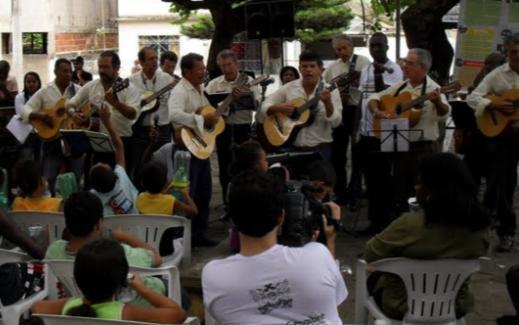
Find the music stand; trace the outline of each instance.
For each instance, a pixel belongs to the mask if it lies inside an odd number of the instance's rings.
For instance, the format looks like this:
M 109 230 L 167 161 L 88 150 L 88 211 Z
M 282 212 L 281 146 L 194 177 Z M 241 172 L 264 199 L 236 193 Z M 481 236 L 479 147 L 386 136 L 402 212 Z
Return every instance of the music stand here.
M 63 137 L 67 142 L 71 149 L 71 153 L 78 154 L 82 154 L 90 151 L 90 150 L 96 153 L 112 153 L 115 151 L 113 145 L 109 136 L 103 133 L 86 130 L 61 130 L 60 132 Z
M 411 129 L 409 127 L 408 120 L 403 118 L 397 119 L 381 119 L 381 130 L 370 130 L 369 132 L 373 137 L 380 133 L 381 147 L 380 152 L 392 153 L 405 152 L 410 152 L 410 144 L 409 133 L 413 132 L 417 132 L 420 134 L 420 138 L 423 138 L 423 130 Z

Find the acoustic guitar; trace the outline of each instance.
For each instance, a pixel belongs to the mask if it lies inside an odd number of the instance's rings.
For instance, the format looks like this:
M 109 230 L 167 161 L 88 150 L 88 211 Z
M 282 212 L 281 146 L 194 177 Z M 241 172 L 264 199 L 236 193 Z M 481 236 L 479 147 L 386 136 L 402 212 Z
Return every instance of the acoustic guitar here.
M 52 126 L 50 126 L 46 123 L 40 120 L 31 120 L 30 123 L 40 139 L 44 141 L 51 141 L 57 139 L 59 136 L 59 131 L 62 127 L 62 125 L 68 117 L 67 112 L 65 105 L 68 98 L 62 97 L 55 103 L 53 107 L 43 109 L 40 113 L 44 114 L 50 117 L 52 121 Z
M 83 130 L 99 131 L 99 122 L 93 121 L 92 116 L 98 112 L 99 106 L 95 104 L 90 103 L 90 98 L 79 105 L 76 111 L 81 113 L 84 116 L 81 122 L 76 121 L 72 118 L 68 118 L 63 124 L 62 128 L 72 130 L 76 129 Z M 129 87 L 129 78 L 120 80 L 116 80 L 114 83 L 104 94 L 113 93 L 114 95 L 123 90 Z
M 210 105 L 204 106 L 198 109 L 197 114 L 204 116 L 215 112 L 219 117 L 217 122 L 213 127 L 209 128 L 204 127 L 202 133 L 188 127 L 182 127 L 178 130 L 176 132 L 175 138 L 177 143 L 187 149 L 196 157 L 200 159 L 208 159 L 214 150 L 216 137 L 224 131 L 225 127 L 225 123 L 221 115 L 225 112 L 234 99 L 230 93 L 216 109 Z M 254 86 L 267 79 L 268 79 L 268 76 L 261 76 L 247 83 L 248 77 L 245 73 L 240 75 L 235 83 L 235 87 L 241 88 L 244 87 L 248 88 Z
M 379 110 L 389 114 L 391 118 L 405 118 L 409 120 L 409 126 L 412 127 L 416 125 L 420 120 L 422 112 L 422 106 L 425 101 L 429 100 L 430 93 L 425 94 L 415 98 L 413 98 L 414 95 L 409 92 L 403 91 L 398 96 L 390 95 L 392 94 L 385 95 L 380 98 L 380 106 Z M 441 94 L 445 94 L 455 92 L 461 89 L 461 84 L 456 81 L 440 88 L 439 90 Z M 379 134 L 381 121 L 380 118 L 373 118 L 373 129 L 378 137 Z
M 493 109 L 485 109 L 482 115 L 476 118 L 478 127 L 483 134 L 488 137 L 495 137 L 502 133 L 509 124 L 510 122 L 519 120 L 519 110 L 515 109 L 519 107 L 519 89 L 511 89 L 504 92 L 501 96 L 491 95 L 485 96 L 493 102 L 500 101 L 509 101 L 512 105 L 514 109 L 513 113 L 508 115 Z
M 146 91 L 141 95 L 140 106 L 139 118 L 137 120 L 133 125 L 140 125 L 140 122 L 147 116 L 155 112 L 159 109 L 160 105 L 160 97 L 167 92 L 173 89 L 178 83 L 182 79 L 175 79 L 174 81 L 159 90 L 155 92 L 151 91 Z
M 263 124 L 263 133 L 270 144 L 274 146 L 280 146 L 286 142 L 290 137 L 294 129 L 299 126 L 303 126 L 310 120 L 310 108 L 316 106 L 320 98 L 317 94 L 313 98 L 307 101 L 302 98 L 298 98 L 294 99 L 290 102 L 295 108 L 292 114 L 288 115 L 281 113 L 276 113 L 265 117 Z M 345 88 L 349 88 L 351 83 L 357 78 L 356 74 L 348 72 L 340 75 L 334 78 L 330 86 L 326 87 L 327 90 L 331 91 L 337 88 L 341 91 Z

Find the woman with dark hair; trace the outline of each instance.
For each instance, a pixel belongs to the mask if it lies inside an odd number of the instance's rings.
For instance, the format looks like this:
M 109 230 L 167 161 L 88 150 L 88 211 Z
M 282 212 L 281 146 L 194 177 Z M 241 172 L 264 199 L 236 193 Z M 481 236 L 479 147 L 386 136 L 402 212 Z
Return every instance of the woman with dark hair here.
M 15 100 L 15 111 L 18 116 L 22 116 L 23 107 L 32 96 L 40 89 L 42 85 L 40 77 L 37 73 L 32 71 L 26 73 L 24 77 L 24 87 L 22 92 L 16 95 Z M 41 141 L 34 132 L 32 132 L 21 147 L 20 150 L 20 158 L 24 160 L 30 159 L 39 160 Z
M 291 66 L 284 66 L 280 71 L 279 76 L 281 84 L 283 85 L 289 82 L 300 78 L 299 72 L 298 71 L 295 67 Z
M 445 153 L 438 153 L 422 157 L 418 167 L 418 181 L 415 187 L 417 200 L 421 210 L 417 212 L 405 213 L 395 220 L 383 231 L 368 241 L 364 253 L 366 261 L 370 262 L 391 257 L 402 257 L 418 259 L 435 259 L 446 258 L 469 259 L 479 258 L 485 251 L 484 234 L 489 222 L 487 215 L 477 200 L 477 188 L 465 164 L 455 154 Z M 407 309 L 405 286 L 398 276 L 377 272 L 372 274 L 368 280 L 368 290 L 387 316 L 394 319 L 402 319 Z M 466 281 L 459 291 L 456 302 L 456 315 L 461 318 L 473 307 L 473 298 L 468 289 L 468 281 Z
M 74 277 L 77 284 L 84 296 L 83 298 L 68 298 L 56 300 L 38 302 L 32 306 L 32 313 L 49 314 L 57 314 L 115 320 L 121 320 L 142 321 L 156 323 L 182 323 L 186 317 L 185 311 L 173 301 L 145 287 L 138 274 L 128 274 L 129 267 L 123 247 L 116 241 L 105 239 L 98 239 L 84 246 L 78 251 L 74 265 Z M 128 286 L 155 307 L 150 308 L 127 304 L 114 299 L 124 286 Z

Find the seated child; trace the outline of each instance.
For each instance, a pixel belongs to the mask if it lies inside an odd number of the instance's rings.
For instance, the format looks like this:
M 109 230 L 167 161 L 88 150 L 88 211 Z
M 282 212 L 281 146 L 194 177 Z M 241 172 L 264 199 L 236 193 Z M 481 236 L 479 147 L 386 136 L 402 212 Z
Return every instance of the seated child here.
M 132 274 L 132 278 L 128 280 L 129 265 L 127 259 L 128 255 L 122 245 L 115 241 L 104 239 L 97 239 L 82 246 L 77 253 L 74 265 L 74 278 L 84 297 L 78 297 L 36 302 L 32 307 L 32 313 L 51 314 L 57 314 L 74 316 L 91 317 L 112 320 L 123 320 L 159 323 L 182 323 L 186 318 L 186 312 L 176 303 L 172 300 L 147 288 L 138 274 Z M 123 286 L 128 286 L 137 292 L 143 298 L 152 306 L 147 308 L 124 303 L 116 300 L 116 296 Z
M 15 211 L 36 211 L 57 212 L 62 210 L 62 200 L 59 198 L 50 197 L 47 191 L 47 182 L 41 173 L 39 164 L 36 161 L 30 160 L 19 162 L 15 168 L 15 178 L 17 181 L 21 191 L 20 196 L 16 197 L 12 205 L 12 209 Z
M 102 225 L 103 211 L 101 202 L 97 196 L 89 192 L 84 191 L 71 194 L 69 198 L 65 201 L 64 207 L 65 223 L 70 236 L 70 241 L 62 240 L 56 241 L 49 246 L 45 255 L 45 259 L 49 260 L 56 259 L 74 259 L 78 251 L 86 244 L 102 237 L 103 233 Z M 126 255 L 129 265 L 140 267 L 156 267 L 161 265 L 161 257 L 156 251 L 144 242 L 127 233 L 120 231 L 113 231 L 111 234 L 112 238 L 119 241 Z M 160 279 L 152 277 L 147 277 L 143 279 L 145 285 L 157 292 L 164 294 L 165 290 L 164 284 Z M 142 298 L 137 297 L 135 303 L 142 303 Z
M 136 201 L 136 206 L 140 214 L 146 214 L 185 215 L 192 216 L 198 213 L 196 206 L 189 194 L 189 189 L 186 187 L 181 190 L 182 197 L 185 203 L 177 199 L 172 194 L 167 194 L 170 187 L 167 178 L 167 172 L 165 166 L 160 163 L 152 161 L 146 164 L 142 169 L 140 175 L 141 182 L 143 187 L 146 191 L 139 194 Z

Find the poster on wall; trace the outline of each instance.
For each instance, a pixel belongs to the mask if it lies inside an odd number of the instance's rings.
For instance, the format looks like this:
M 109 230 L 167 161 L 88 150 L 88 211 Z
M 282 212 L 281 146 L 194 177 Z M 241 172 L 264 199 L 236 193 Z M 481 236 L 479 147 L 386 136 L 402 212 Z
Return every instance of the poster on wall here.
M 487 55 L 493 52 L 504 52 L 504 42 L 508 36 L 515 32 L 519 32 L 519 0 L 460 0 L 460 14 L 459 18 L 455 65 L 455 77 L 466 87 L 471 85 L 475 77 L 483 66 L 484 60 Z

